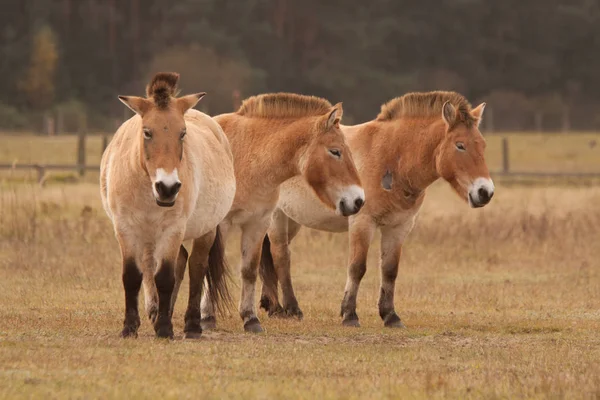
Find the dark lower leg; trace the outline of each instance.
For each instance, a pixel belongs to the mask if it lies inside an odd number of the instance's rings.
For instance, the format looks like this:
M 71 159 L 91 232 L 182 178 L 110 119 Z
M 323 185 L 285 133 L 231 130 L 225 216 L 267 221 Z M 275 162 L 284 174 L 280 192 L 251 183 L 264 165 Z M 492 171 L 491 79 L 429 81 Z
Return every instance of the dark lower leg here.
M 283 309 L 279 303 L 278 296 L 278 289 L 277 282 L 271 282 L 267 283 L 263 281 L 261 293 L 260 304 L 260 308 L 261 308 L 268 312 L 269 316 L 271 316 L 283 312 Z
M 356 301 L 360 283 L 366 271 L 366 264 L 369 247 L 376 228 L 374 224 L 368 216 L 359 216 L 350 222 L 350 230 L 349 234 L 350 244 L 350 252 L 348 273 L 344 296 L 341 307 L 341 315 L 343 319 L 342 323 L 346 326 L 359 326 L 358 317 L 356 313 Z
M 349 267 L 347 281 L 344 296 L 341 307 L 341 315 L 343 319 L 343 324 L 349 326 L 359 326 L 357 313 L 356 312 L 356 302 L 359 285 L 366 271 L 366 259 L 364 260 L 359 260 L 351 263 Z
M 380 294 L 378 302 L 379 314 L 383 321 L 386 327 L 404 327 L 394 308 L 395 284 L 397 278 L 401 253 L 401 245 L 397 243 L 397 238 L 393 235 L 384 230 L 382 234 L 381 261 L 380 267 L 381 271 L 381 281 Z
M 187 337 L 195 337 L 200 335 L 202 331 L 201 322 L 201 304 L 203 284 L 208 265 L 208 254 L 212 241 L 197 239 L 194 244 L 189 264 L 189 279 L 190 277 L 188 306 L 185 316 L 185 323 L 184 332 Z
M 170 314 L 171 298 L 173 291 L 175 279 L 174 272 L 173 263 L 164 259 L 161 265 L 155 276 L 155 280 L 158 293 L 159 302 L 158 307 L 158 316 L 154 326 L 157 337 L 168 338 L 173 338 L 173 328 Z
M 125 292 L 125 317 L 121 337 L 137 337 L 137 331 L 140 324 L 140 321 L 138 309 L 138 296 L 142 281 L 142 274 L 138 268 L 134 259 L 128 259 L 123 261 L 123 270 L 122 279 Z
M 293 288 L 290 269 L 291 269 L 291 263 L 289 247 L 287 241 L 282 243 L 272 243 L 272 253 L 278 279 L 281 285 L 282 291 L 282 303 L 283 309 L 286 315 L 303 319 L 303 314 L 299 307 Z

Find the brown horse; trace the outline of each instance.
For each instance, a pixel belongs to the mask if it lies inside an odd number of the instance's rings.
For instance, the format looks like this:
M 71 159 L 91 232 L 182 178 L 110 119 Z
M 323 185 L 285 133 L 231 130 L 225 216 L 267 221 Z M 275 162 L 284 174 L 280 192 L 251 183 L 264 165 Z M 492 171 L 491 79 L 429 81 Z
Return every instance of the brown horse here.
M 243 282 L 239 311 L 246 331 L 261 332 L 262 328 L 255 312 L 255 286 L 261 254 L 261 246 L 279 197 L 279 186 L 289 178 L 296 177 L 305 183 L 321 207 L 342 218 L 357 213 L 363 205 L 364 194 L 357 171 L 339 124 L 342 114 L 341 103 L 333 106 L 326 100 L 314 97 L 280 93 L 256 96 L 245 100 L 237 112 L 215 117 L 229 139 L 234 157 L 237 190 L 232 208 L 220 227 L 224 235 L 233 226 L 240 226 L 242 231 L 241 248 L 242 258 L 241 273 Z M 207 328 L 214 326 L 216 320 L 209 293 L 205 293 L 202 309 L 203 326 Z
M 208 269 L 208 281 L 215 300 L 226 295 L 224 256 L 218 226 L 229 210 L 235 194 L 235 181 L 232 155 L 228 141 L 219 125 L 206 115 L 191 109 L 206 94 L 202 93 L 175 98 L 179 75 L 174 73 L 158 73 L 147 87 L 147 98 L 119 96 L 120 100 L 137 114 L 123 123 L 103 155 L 101 165 L 101 197 L 106 212 L 112 221 L 122 254 L 125 297 L 125 317 L 122 337 L 136 337 L 140 321 L 138 310 L 138 293 L 143 279 L 146 289 L 146 308 L 153 321 L 157 337 L 174 337 L 171 319 L 172 294 L 175 283 L 175 269 L 182 274 L 187 262 L 187 253 L 181 242 L 187 239 L 197 239 L 204 246 L 194 246 L 195 255 L 190 264 L 190 301 L 186 315 L 186 336 L 193 337 L 200 335 L 200 304 L 202 283 Z
M 485 142 L 478 128 L 485 107 L 484 103 L 473 109 L 463 96 L 450 92 L 432 92 L 427 93 L 411 93 L 395 99 L 382 106 L 381 112 L 375 120 L 359 125 L 342 127 L 357 165 L 366 195 L 366 202 L 361 212 L 349 218 L 338 216 L 321 206 L 301 180 L 291 179 L 282 185 L 280 198 L 264 243 L 261 270 L 263 285 L 261 304 L 269 313 L 301 317 L 302 315 L 292 288 L 289 244 L 302 225 L 321 230 L 336 232 L 349 231 L 350 241 L 349 270 L 341 312 L 344 326 L 357 326 L 356 301 L 359 284 L 366 271 L 367 252 L 376 229 L 381 229 L 381 287 L 378 305 L 381 318 L 388 327 L 404 326 L 394 309 L 395 284 L 403 242 L 414 226 L 417 213 L 422 205 L 427 187 L 441 177 L 472 207 L 482 207 L 490 201 L 494 193 L 494 186 L 484 159 Z M 283 307 L 278 302 L 277 289 L 278 282 L 282 285 Z

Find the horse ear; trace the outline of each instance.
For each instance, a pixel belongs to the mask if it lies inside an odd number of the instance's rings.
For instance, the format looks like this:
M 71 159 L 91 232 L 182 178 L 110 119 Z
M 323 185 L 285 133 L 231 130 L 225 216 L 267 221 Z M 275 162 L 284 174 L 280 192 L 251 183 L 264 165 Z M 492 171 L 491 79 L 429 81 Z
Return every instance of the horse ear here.
M 343 115 L 343 110 L 342 103 L 340 102 L 333 106 L 328 116 L 326 126 L 326 130 L 328 130 L 335 126 L 339 127 L 339 124 Z
M 151 108 L 152 104 L 150 101 L 141 97 L 131 96 L 118 96 L 119 100 L 135 113 L 142 116 Z
M 177 105 L 180 111 L 184 113 L 188 110 L 194 107 L 206 94 L 204 91 L 199 93 L 184 96 L 177 99 Z
M 477 125 L 478 127 L 481 122 L 484 110 L 486 106 L 486 103 L 484 102 L 475 108 L 471 110 L 471 114 L 477 119 Z
M 443 106 L 442 109 L 442 117 L 448 126 L 452 126 L 455 123 L 457 115 L 456 114 L 456 110 L 454 106 L 448 101 L 446 101 Z

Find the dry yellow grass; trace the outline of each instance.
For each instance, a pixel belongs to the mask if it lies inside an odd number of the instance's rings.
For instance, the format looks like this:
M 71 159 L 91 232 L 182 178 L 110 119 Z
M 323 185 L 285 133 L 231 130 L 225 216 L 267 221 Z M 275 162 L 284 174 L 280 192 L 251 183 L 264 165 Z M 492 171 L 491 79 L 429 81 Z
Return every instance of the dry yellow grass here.
M 306 318 L 302 322 L 269 319 L 261 312 L 265 335 L 244 334 L 237 312 L 219 320 L 219 330 L 193 342 L 180 340 L 188 286 L 184 287 L 174 316 L 176 341 L 155 340 L 149 322 L 143 321 L 138 340 L 118 339 L 124 310 L 118 246 L 100 204 L 97 184 L 1 187 L 0 197 L 0 398 L 156 398 L 516 398 L 598 398 L 600 394 L 600 246 L 600 188 L 522 188 L 500 187 L 490 207 L 472 211 L 443 185 L 433 186 L 414 232 L 405 248 L 397 288 L 397 308 L 408 329 L 385 330 L 375 308 L 378 294 L 377 244 L 370 253 L 369 268 L 360 291 L 358 311 L 362 328 L 341 328 L 338 313 L 345 280 L 346 236 L 304 230 L 293 244 L 293 270 L 297 294 Z M 229 257 L 234 270 L 238 260 L 237 236 L 228 242 Z

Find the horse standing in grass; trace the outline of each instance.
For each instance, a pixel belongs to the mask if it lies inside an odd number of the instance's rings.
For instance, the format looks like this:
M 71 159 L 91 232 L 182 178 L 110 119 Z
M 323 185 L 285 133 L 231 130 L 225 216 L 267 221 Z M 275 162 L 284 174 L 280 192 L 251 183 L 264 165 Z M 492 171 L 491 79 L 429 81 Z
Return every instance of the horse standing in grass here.
M 220 226 L 224 236 L 232 226 L 240 226 L 242 231 L 241 247 L 242 259 L 241 265 L 242 289 L 239 311 L 246 331 L 261 332 L 262 328 L 256 315 L 255 304 L 255 287 L 261 252 L 261 246 L 278 200 L 280 184 L 295 176 L 304 183 L 319 202 L 319 206 L 331 211 L 333 215 L 348 216 L 357 213 L 364 203 L 364 194 L 357 171 L 339 124 L 343 113 L 341 103 L 333 106 L 326 100 L 314 97 L 289 94 L 266 94 L 246 99 L 237 112 L 215 117 L 229 139 L 234 157 L 237 190 L 231 210 Z M 206 292 L 202 305 L 203 326 L 208 328 L 215 325 L 215 315 L 212 305 L 211 293 Z
M 125 317 L 122 337 L 136 337 L 140 321 L 138 310 L 138 294 L 143 279 L 146 289 L 146 308 L 154 323 L 157 337 L 174 337 L 171 319 L 176 272 L 182 276 L 189 255 L 181 243 L 187 239 L 196 239 L 190 264 L 190 299 L 185 318 L 185 337 L 196 337 L 201 333 L 200 318 L 200 305 L 202 285 L 206 274 L 214 301 L 226 296 L 224 255 L 218 225 L 230 209 L 235 193 L 235 181 L 232 155 L 228 141 L 219 125 L 207 115 L 192 109 L 206 93 L 201 93 L 175 98 L 179 74 L 171 73 L 158 73 L 147 87 L 147 98 L 119 96 L 120 100 L 137 114 L 121 125 L 102 157 L 101 168 L 101 195 L 104 208 L 112 221 L 121 250 L 123 266 L 123 283 L 125 291 Z
M 473 109 L 464 96 L 451 92 L 409 93 L 386 103 L 375 120 L 356 126 L 342 126 L 357 166 L 366 194 L 366 202 L 361 212 L 349 218 L 336 215 L 320 204 L 301 179 L 293 178 L 282 185 L 278 206 L 264 242 L 261 269 L 263 284 L 261 306 L 271 314 L 302 317 L 293 289 L 290 272 L 290 243 L 302 225 L 321 230 L 333 232 L 349 231 L 350 247 L 348 276 L 340 312 L 345 326 L 359 326 L 356 310 L 356 299 L 360 282 L 365 273 L 368 249 L 377 228 L 381 229 L 381 284 L 378 304 L 380 315 L 386 327 L 403 327 L 394 307 L 395 284 L 403 242 L 414 226 L 417 214 L 423 202 L 426 188 L 441 177 L 472 207 L 481 207 L 489 203 L 494 193 L 494 186 L 484 159 L 485 142 L 478 128 L 484 111 L 485 103 Z M 278 283 L 282 283 L 283 307 L 278 300 Z

